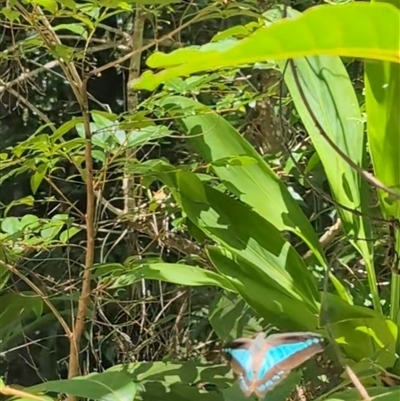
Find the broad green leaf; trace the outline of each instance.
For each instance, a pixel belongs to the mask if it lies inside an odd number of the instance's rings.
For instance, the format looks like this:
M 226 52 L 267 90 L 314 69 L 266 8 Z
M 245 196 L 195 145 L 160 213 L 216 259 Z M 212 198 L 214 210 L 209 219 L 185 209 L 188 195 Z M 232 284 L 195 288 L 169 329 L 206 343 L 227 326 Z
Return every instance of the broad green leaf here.
M 240 275 L 240 268 L 236 271 L 235 266 L 231 271 L 230 280 L 241 295 L 261 316 L 266 317 L 272 312 L 283 320 L 283 306 L 270 295 L 265 302 L 265 290 L 269 289 L 281 297 L 285 307 L 285 313 L 293 317 L 295 325 L 300 328 L 315 329 L 319 310 L 319 296 L 312 276 L 297 253 L 274 226 L 268 222 L 246 205 L 233 198 L 205 185 L 196 175 L 185 171 L 180 171 L 165 163 L 159 162 L 153 165 L 153 173 L 170 188 L 175 198 L 191 222 L 201 229 L 206 235 L 234 254 L 235 258 L 241 259 L 236 266 L 247 265 L 246 274 L 258 285 L 257 292 L 250 291 L 252 299 L 246 298 L 245 286 L 240 283 L 240 279 L 234 281 L 236 273 Z M 286 322 L 288 326 L 291 319 L 287 317 Z M 300 307 L 303 313 L 298 313 Z
M 26 396 L 27 397 L 18 398 L 13 398 L 13 400 L 18 401 L 54 401 L 54 399 L 50 397 L 41 395 L 33 394 L 32 393 L 32 397 Z
M 11 8 L 12 7 L 3 7 L 1 10 L 1 12 L 12 24 L 14 21 L 18 21 L 20 16 L 21 16 L 20 12 Z
M 1 222 L 1 230 L 5 233 L 12 235 L 19 232 L 22 229 L 20 221 L 17 217 L 11 216 L 13 217 L 8 217 L 4 218 Z
M 282 330 L 296 330 L 315 331 L 318 326 L 318 308 L 310 306 L 304 300 L 300 300 L 293 295 L 290 290 L 285 291 L 283 288 L 276 288 L 276 284 L 268 275 L 268 268 L 261 268 L 225 250 L 213 247 L 208 250 L 208 254 L 213 264 L 220 273 L 225 275 L 231 282 L 243 299 L 249 304 L 259 317 L 263 318 L 266 325 L 272 325 L 277 327 Z
M 71 62 L 73 58 L 75 53 L 75 49 L 72 47 L 67 46 L 62 44 L 55 44 L 51 49 L 50 47 L 50 52 L 55 58 L 64 60 L 66 62 Z
M 395 351 L 398 334 L 398 327 L 389 319 L 382 317 L 376 317 L 374 318 L 365 318 L 349 320 L 332 324 L 331 327 L 337 343 L 345 352 L 348 357 L 354 360 L 359 361 L 365 358 L 370 358 L 385 368 L 391 368 L 397 359 Z
M 52 141 L 56 142 L 55 141 L 61 138 L 68 132 L 74 128 L 79 123 L 83 124 L 83 118 L 81 117 L 74 117 L 63 124 L 58 128 L 55 130 L 51 137 Z
M 370 290 L 373 296 L 374 305 L 377 310 L 381 310 L 376 278 L 373 263 L 373 251 L 369 241 L 364 240 L 371 237 L 371 230 L 368 219 L 363 217 L 369 213 L 366 183 L 356 171 L 332 147 L 321 134 L 321 130 L 316 126 L 316 120 L 323 131 L 340 150 L 359 167 L 364 167 L 365 153 L 365 140 L 362 119 L 355 93 L 345 68 L 339 57 L 327 56 L 317 56 L 319 57 L 300 58 L 280 64 L 287 85 L 297 110 L 318 154 L 326 173 L 334 199 L 339 204 L 338 211 L 345 230 L 351 242 L 364 258 L 367 267 Z M 290 16 L 296 16 L 300 13 L 291 11 Z
M 135 401 L 152 401 L 156 400 L 169 401 L 224 401 L 223 397 L 217 387 L 209 383 L 198 383 L 197 386 L 187 384 L 178 382 L 170 386 L 155 382 L 149 382 L 142 386 L 143 391 L 138 391 Z M 229 401 L 235 401 L 233 398 Z M 210 391 L 206 390 L 211 387 Z
M 116 114 L 103 111 L 99 110 L 93 110 L 91 113 L 92 118 L 98 129 L 112 128 L 116 123 L 118 119 L 118 117 Z
M 122 365 L 117 365 L 109 369 L 107 372 L 116 371 L 125 371 L 131 375 L 135 381 L 142 383 L 151 382 L 164 382 L 171 385 L 178 382 L 185 383 L 195 383 L 199 381 L 206 381 L 220 380 L 225 381 L 227 376 L 232 381 L 232 374 L 229 374 L 229 369 L 227 365 L 215 364 L 211 365 L 192 361 L 188 361 L 180 363 L 166 362 L 156 361 L 158 362 L 144 362 L 130 363 Z
M 27 214 L 23 216 L 20 221 L 21 229 L 28 230 L 34 230 L 40 226 L 40 222 L 38 217 L 35 215 L 29 214 Z
M 195 286 L 199 286 L 210 285 L 219 287 L 229 291 L 233 291 L 233 287 L 227 279 L 217 273 L 194 266 L 181 264 L 165 263 L 146 263 L 145 261 L 138 266 L 134 266 L 114 264 L 102 264 L 96 266 L 96 275 L 112 281 L 112 288 L 124 287 L 130 285 L 143 279 L 150 279 L 173 283 L 178 285 Z
M 179 119 L 183 126 L 186 133 L 190 138 L 190 142 L 196 150 L 208 163 L 212 163 L 213 169 L 230 191 L 254 209 L 260 215 L 281 231 L 288 230 L 293 232 L 305 241 L 317 256 L 321 264 L 325 265 L 324 256 L 319 245 L 317 237 L 309 221 L 296 201 L 288 191 L 286 187 L 264 160 L 244 138 L 223 118 L 209 108 L 193 100 L 178 96 L 174 96 L 164 100 L 163 105 L 169 114 Z
M 180 192 L 182 207 L 189 219 L 211 238 L 242 258 L 258 267 L 260 271 L 264 271 L 275 282 L 278 287 L 297 295 L 299 299 L 306 299 L 315 306 L 315 301 L 319 298 L 313 278 L 300 257 L 291 245 L 285 240 L 277 229 L 247 206 L 227 195 L 206 185 L 193 174 L 185 171 L 176 172 L 178 192 Z M 297 281 L 295 277 L 301 277 L 301 280 Z
M 400 334 L 397 326 L 389 319 L 383 316 L 377 311 L 365 307 L 354 305 L 350 305 L 335 295 L 328 293 L 324 293 L 320 323 L 323 327 L 329 324 L 331 328 L 336 341 L 345 351 L 348 357 L 354 360 L 359 361 L 365 358 L 376 360 L 383 367 L 391 367 L 396 359 L 395 354 L 396 343 L 397 339 Z
M 73 24 L 61 24 L 54 27 L 54 31 L 67 30 L 80 36 L 83 38 L 87 39 L 88 35 L 86 29 L 82 25 L 75 23 Z
M 371 62 L 367 61 L 365 65 L 365 79 L 366 87 L 365 91 L 367 118 L 368 123 L 367 128 L 369 148 L 376 177 L 382 181 L 387 187 L 400 190 L 400 142 L 399 138 L 400 116 L 399 109 L 400 111 L 400 64 L 380 61 Z M 400 200 L 391 199 L 390 195 L 379 190 L 382 211 L 387 218 L 391 217 L 400 218 Z M 398 22 L 399 29 L 400 31 L 400 22 Z M 399 8 L 400 3 L 396 2 Z
M 365 94 L 367 118 L 367 129 L 369 149 L 374 169 L 375 176 L 388 187 L 400 192 L 400 140 L 399 136 L 400 128 L 400 65 L 386 61 L 371 62 L 367 61 L 365 65 Z M 387 219 L 400 220 L 400 200 L 396 199 L 384 192 L 378 191 L 382 213 Z M 400 275 L 393 272 L 391 283 L 390 317 L 400 326 Z M 395 229 L 393 241 L 393 255 L 400 255 L 400 231 Z M 395 258 L 392 262 L 394 271 L 400 271 L 400 260 Z M 400 8 L 399 0 L 387 0 L 386 2 Z M 397 351 L 400 355 L 400 338 L 398 339 Z M 397 366 L 397 372 L 400 373 L 400 360 Z M 400 21 L 398 21 L 398 31 L 400 31 Z
M 57 0 L 61 5 L 72 10 L 76 10 L 77 2 L 76 4 L 75 0 Z
M 123 370 L 133 375 L 134 380 L 140 383 L 137 396 L 137 401 L 152 401 L 156 400 L 169 401 L 224 401 L 219 390 L 228 387 L 233 381 L 232 375 L 229 371 L 228 365 L 209 365 L 190 361 L 180 363 L 158 362 L 141 362 L 115 366 L 108 371 L 119 371 Z
M 138 400 L 149 401 L 159 400 L 176 401 L 244 401 L 249 398 L 244 398 L 242 393 L 235 382 L 232 387 L 226 388 L 233 382 L 231 373 L 226 365 L 209 365 L 192 362 L 175 363 L 153 362 L 139 362 L 139 363 L 116 366 L 108 371 L 119 371 L 124 370 L 132 375 L 136 381 L 140 383 L 144 390 L 142 393 L 139 389 Z M 293 372 L 285 381 L 272 392 L 268 393 L 268 400 L 284 400 L 300 381 L 301 376 L 301 372 Z
M 58 380 L 45 382 L 39 385 L 28 388 L 32 391 L 63 393 L 89 399 L 105 401 L 134 401 L 137 384 L 132 380 L 132 376 L 125 371 L 115 372 L 107 371 L 102 373 L 95 373 L 67 380 Z
M 171 135 L 172 132 L 165 126 L 161 125 L 155 126 L 149 126 L 139 129 L 131 131 L 127 136 L 127 146 L 132 147 L 136 147 L 141 146 L 155 140 Z
M 396 62 L 400 62 L 400 57 L 398 48 L 399 12 L 393 6 L 381 4 L 372 4 L 360 2 L 339 6 L 325 5 L 313 7 L 308 10 L 300 17 L 293 20 L 287 19 L 271 26 L 260 28 L 243 40 L 228 39 L 220 42 L 208 44 L 197 48 L 189 48 L 179 49 L 168 54 L 156 52 L 147 61 L 150 68 L 166 68 L 158 73 L 146 72 L 133 84 L 134 88 L 153 90 L 159 85 L 173 78 L 180 76 L 186 76 L 197 72 L 264 62 L 269 59 L 280 60 L 321 54 L 374 59 Z

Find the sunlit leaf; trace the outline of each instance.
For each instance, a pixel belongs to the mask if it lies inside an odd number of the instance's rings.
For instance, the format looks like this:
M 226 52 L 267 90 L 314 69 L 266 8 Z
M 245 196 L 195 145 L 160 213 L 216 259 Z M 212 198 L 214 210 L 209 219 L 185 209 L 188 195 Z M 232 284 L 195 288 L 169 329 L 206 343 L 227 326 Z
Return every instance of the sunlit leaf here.
M 123 371 L 119 372 L 107 371 L 109 372 L 95 373 L 84 376 L 77 377 L 69 380 L 62 380 L 48 381 L 36 386 L 30 388 L 31 391 L 40 391 L 62 393 L 95 400 L 106 401 L 134 401 L 137 385 L 132 379 L 131 375 Z
M 352 4 L 336 6 L 328 5 L 317 6 L 305 11 L 302 16 L 293 20 L 287 19 L 271 26 L 259 29 L 243 40 L 227 39 L 223 41 L 209 44 L 196 48 L 189 48 L 179 49 L 168 54 L 156 52 L 146 61 L 151 68 L 165 68 L 165 70 L 155 74 L 149 71 L 145 72 L 137 81 L 133 83 L 134 88 L 153 90 L 159 85 L 175 77 L 188 75 L 202 71 L 213 70 L 221 68 L 264 62 L 269 59 L 278 60 L 321 54 L 374 59 L 396 62 L 400 62 L 400 56 L 398 48 L 398 32 L 400 15 L 397 9 L 389 5 L 358 2 Z
M 17 233 L 21 228 L 21 224 L 18 218 L 16 217 L 7 217 L 2 220 L 1 225 L 1 230 L 6 233 L 11 235 Z
M 66 243 L 75 235 L 81 231 L 82 231 L 82 229 L 77 227 L 71 227 L 61 233 L 60 236 L 60 241 L 64 243 Z
M 35 194 L 43 180 L 46 175 L 48 167 L 47 163 L 41 163 L 37 168 L 30 181 L 31 185 L 31 189 L 34 194 Z
M 112 288 L 116 288 L 130 285 L 143 279 L 150 279 L 168 282 L 180 285 L 195 286 L 201 286 L 206 285 L 217 286 L 232 292 L 233 288 L 228 280 L 214 272 L 194 266 L 182 264 L 164 263 L 140 263 L 140 266 L 126 266 L 114 264 L 105 264 L 96 266 L 96 274 L 112 282 Z

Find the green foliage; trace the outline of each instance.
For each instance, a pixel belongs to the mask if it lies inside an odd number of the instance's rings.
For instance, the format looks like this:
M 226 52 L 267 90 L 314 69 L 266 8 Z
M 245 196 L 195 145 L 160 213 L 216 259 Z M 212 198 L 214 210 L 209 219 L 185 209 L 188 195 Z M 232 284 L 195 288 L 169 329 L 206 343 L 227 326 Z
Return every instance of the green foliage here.
M 139 1 L 101 0 L 94 2 L 39 0 L 25 2 L 30 11 L 11 2 L 0 12 L 10 26 L 23 23 L 30 27 L 22 40 L 5 50 L 1 60 L 11 61 L 21 50 L 23 62 L 41 52 L 56 62 L 75 94 L 78 87 L 68 66 L 84 66 L 81 79 L 101 78 L 90 40 L 116 52 L 134 52 L 112 61 L 105 59 L 103 72 L 115 64 L 120 68 L 131 57 L 130 73 L 135 72 L 135 29 L 127 41 L 126 32 L 107 25 L 113 17 L 135 23 L 142 12 L 146 17 L 142 24 L 151 26 L 151 36 L 173 22 L 181 26 L 144 47 L 159 46 L 182 34 L 192 45 L 193 33 L 200 25 L 225 18 L 228 28 L 220 32 L 220 26 L 200 39 L 202 46 L 187 46 L 165 53 L 156 51 L 147 60 L 148 66 L 162 71 L 146 71 L 128 85 L 137 89 L 160 90 L 140 103 L 138 94 L 131 92 L 129 114 L 103 108 L 101 102 L 90 103 L 90 125 L 85 113 L 78 117 L 63 116 L 55 124 L 46 116 L 37 129 L 24 122 L 29 135 L 0 154 L 0 186 L 26 178 L 29 193 L 1 205 L 0 232 L 0 351 L 8 357 L 31 333 L 73 327 L 81 287 L 81 270 L 92 238 L 83 239 L 89 213 L 84 184 L 93 180 L 95 206 L 95 264 L 88 266 L 92 275 L 80 356 L 84 371 L 100 371 L 67 380 L 54 380 L 54 376 L 68 377 L 63 367 L 69 354 L 57 355 L 60 344 L 52 340 L 44 346 L 57 361 L 52 366 L 45 357 L 39 358 L 53 377 L 14 395 L 23 399 L 46 399 L 61 394 L 103 401 L 241 401 L 245 400 L 226 365 L 207 355 L 223 341 L 253 334 L 269 326 L 286 331 L 319 331 L 336 344 L 326 350 L 342 361 L 347 360 L 373 400 L 395 400 L 400 396 L 399 386 L 383 387 L 380 375 L 396 380 L 400 370 L 400 282 L 399 269 L 400 237 L 396 222 L 400 217 L 400 174 L 398 137 L 400 98 L 398 30 L 399 12 L 393 5 L 360 3 L 311 7 L 301 14 L 288 7 L 283 21 L 281 6 L 264 13 L 254 1 L 188 4 L 174 1 Z M 301 125 L 301 139 L 294 138 L 292 159 L 277 150 L 263 156 L 243 133 L 243 114 L 271 101 L 280 125 L 280 139 L 288 152 L 285 123 L 292 134 Z M 348 377 L 333 378 L 332 368 L 323 367 L 327 383 L 322 384 L 322 373 L 309 364 L 307 372 L 314 380 L 312 387 L 323 389 L 308 399 L 347 401 L 361 398 Z M 340 216 L 344 234 L 335 251 L 325 247 L 320 237 L 327 226 L 307 196 L 317 181 L 318 193 L 333 198 L 334 206 L 323 204 L 330 217 Z M 389 220 L 393 228 L 390 293 L 381 290 L 380 250 L 373 239 L 384 232 L 372 222 Z M 366 63 L 366 96 L 367 142 L 364 134 L 363 95 L 355 91 L 349 70 L 338 56 L 374 59 Z M 265 398 L 271 401 L 291 399 L 293 389 L 304 384 L 303 372 L 297 370 Z M 276 101 L 278 81 L 257 86 L 256 74 L 272 76 L 279 70 L 289 92 L 288 98 Z M 359 174 L 369 169 L 368 156 L 372 161 L 374 176 L 394 192 L 377 191 L 380 209 L 374 208 L 375 190 Z M 27 108 L 40 116 L 57 102 L 57 97 Z M 361 280 L 354 271 L 365 265 L 365 275 Z M 109 42 L 109 36 L 125 38 L 118 44 Z M 88 124 L 91 132 L 91 149 L 86 144 Z M 100 38 L 95 36 L 98 28 L 107 32 Z M 88 149 L 94 161 L 93 173 L 91 167 Z M 63 337 L 74 337 L 66 329 Z M 199 77 L 188 75 L 208 71 Z
M 377 282 L 373 264 L 373 252 L 369 242 L 364 240 L 371 237 L 371 230 L 369 222 L 366 217 L 368 210 L 367 196 L 365 182 L 357 171 L 338 152 L 333 152 L 332 146 L 323 136 L 323 132 L 336 145 L 338 149 L 358 167 L 363 168 L 365 158 L 364 127 L 356 96 L 345 68 L 339 57 L 320 56 L 309 58 L 299 58 L 293 61 L 288 65 L 280 63 L 281 71 L 285 73 L 285 81 L 293 99 L 294 103 L 324 167 L 333 196 L 339 205 L 338 211 L 345 230 L 350 240 L 363 257 L 367 267 L 370 289 L 373 299 L 374 308 L 380 312 L 381 308 L 377 287 Z M 361 214 L 355 214 L 352 210 L 358 210 Z
M 0 328 L 0 336 L 1 340 L 0 345 L 0 351 L 5 351 L 13 341 L 21 335 L 21 329 L 30 319 L 34 318 L 39 319 L 43 311 L 43 301 L 35 293 L 26 291 L 19 294 L 15 294 L 11 293 L 0 296 L 0 305 L 2 305 L 2 309 L 0 315 L 0 319 L 1 323 Z
M 324 6 L 314 7 L 295 20 L 287 20 L 275 25 L 260 28 L 244 39 L 238 41 L 232 38 L 208 44 L 200 48 L 179 49 L 169 54 L 155 53 L 147 61 L 149 67 L 166 69 L 158 73 L 145 72 L 138 81 L 134 83 L 134 88 L 151 90 L 173 78 L 187 75 L 202 71 L 214 70 L 220 68 L 252 64 L 270 59 L 279 60 L 319 54 L 326 54 L 352 57 L 367 58 L 398 62 L 398 26 L 399 12 L 393 7 L 381 4 L 354 3 L 340 6 Z M 335 29 L 329 29 L 329 34 L 323 34 L 332 25 Z M 359 23 L 356 27 L 354 23 L 356 19 Z
M 400 107 L 400 64 L 383 61 L 374 63 L 367 61 L 365 67 L 365 89 L 366 105 L 368 112 L 368 120 L 367 131 L 370 154 L 376 177 L 388 187 L 399 191 L 400 185 L 400 143 L 399 138 L 400 116 L 397 111 Z M 400 327 L 400 261 L 397 257 L 397 260 L 393 260 L 391 290 L 391 311 L 390 315 L 393 321 Z M 398 222 L 400 218 L 400 201 L 381 191 L 377 191 L 383 216 Z M 399 230 L 394 229 L 393 247 L 395 254 L 400 255 L 400 237 Z M 399 3 L 395 1 L 388 2 L 399 8 Z M 397 352 L 400 353 L 400 337 L 397 344 Z M 400 362 L 397 361 L 397 371 L 400 372 Z
M 102 373 L 93 373 L 86 376 L 74 378 L 70 380 L 63 380 L 47 382 L 29 389 L 34 392 L 46 392 L 65 393 L 70 395 L 102 401 L 131 401 L 135 399 L 136 389 L 136 384 L 132 379 L 131 375 L 125 372 L 114 372 L 111 371 Z

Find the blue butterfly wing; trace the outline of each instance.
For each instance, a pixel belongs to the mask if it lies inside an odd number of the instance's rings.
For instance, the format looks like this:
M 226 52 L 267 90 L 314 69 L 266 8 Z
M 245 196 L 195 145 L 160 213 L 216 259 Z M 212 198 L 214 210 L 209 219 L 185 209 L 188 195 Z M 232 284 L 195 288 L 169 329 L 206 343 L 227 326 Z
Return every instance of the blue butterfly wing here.
M 317 334 L 313 333 L 290 333 L 278 334 L 270 336 L 265 339 L 263 333 L 259 333 L 255 339 L 238 339 L 228 344 L 224 350 L 228 357 L 235 376 L 243 393 L 248 396 L 254 393 L 261 398 L 278 384 L 295 368 L 316 354 L 323 350 L 323 338 Z
M 252 361 L 253 360 L 251 351 L 244 349 L 234 349 L 229 352 L 232 358 L 231 363 L 232 368 L 234 372 L 240 387 L 244 394 L 249 395 L 252 393 L 250 385 L 254 380 L 254 375 Z
M 268 337 L 265 341 L 265 350 L 262 358 L 256 358 L 254 360 L 257 370 L 257 384 L 255 392 L 260 398 L 267 392 L 271 390 L 278 384 L 289 374 L 291 370 L 297 367 L 310 358 L 323 350 L 323 338 L 317 334 L 311 333 L 288 333 L 284 334 L 279 334 Z
M 224 352 L 228 356 L 232 369 L 241 389 L 246 396 L 248 396 L 254 392 L 257 381 L 254 367 L 255 357 L 258 355 L 262 355 L 265 342 L 264 335 L 265 334 L 261 333 L 254 339 L 238 339 L 232 342 L 225 347 Z

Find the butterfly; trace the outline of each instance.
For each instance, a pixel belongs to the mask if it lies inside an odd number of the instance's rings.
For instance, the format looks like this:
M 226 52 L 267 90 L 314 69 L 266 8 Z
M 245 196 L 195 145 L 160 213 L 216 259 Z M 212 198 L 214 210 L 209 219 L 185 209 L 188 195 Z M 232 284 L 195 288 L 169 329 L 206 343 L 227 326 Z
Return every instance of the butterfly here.
M 270 335 L 266 339 L 264 333 L 259 333 L 254 339 L 246 338 L 240 338 L 232 341 L 224 346 L 223 351 L 230 363 L 234 375 L 238 381 L 239 385 L 245 396 L 249 396 L 254 393 L 261 399 L 287 376 L 291 370 L 297 367 L 315 355 L 323 351 L 324 338 L 318 334 L 307 332 L 295 332 Z

